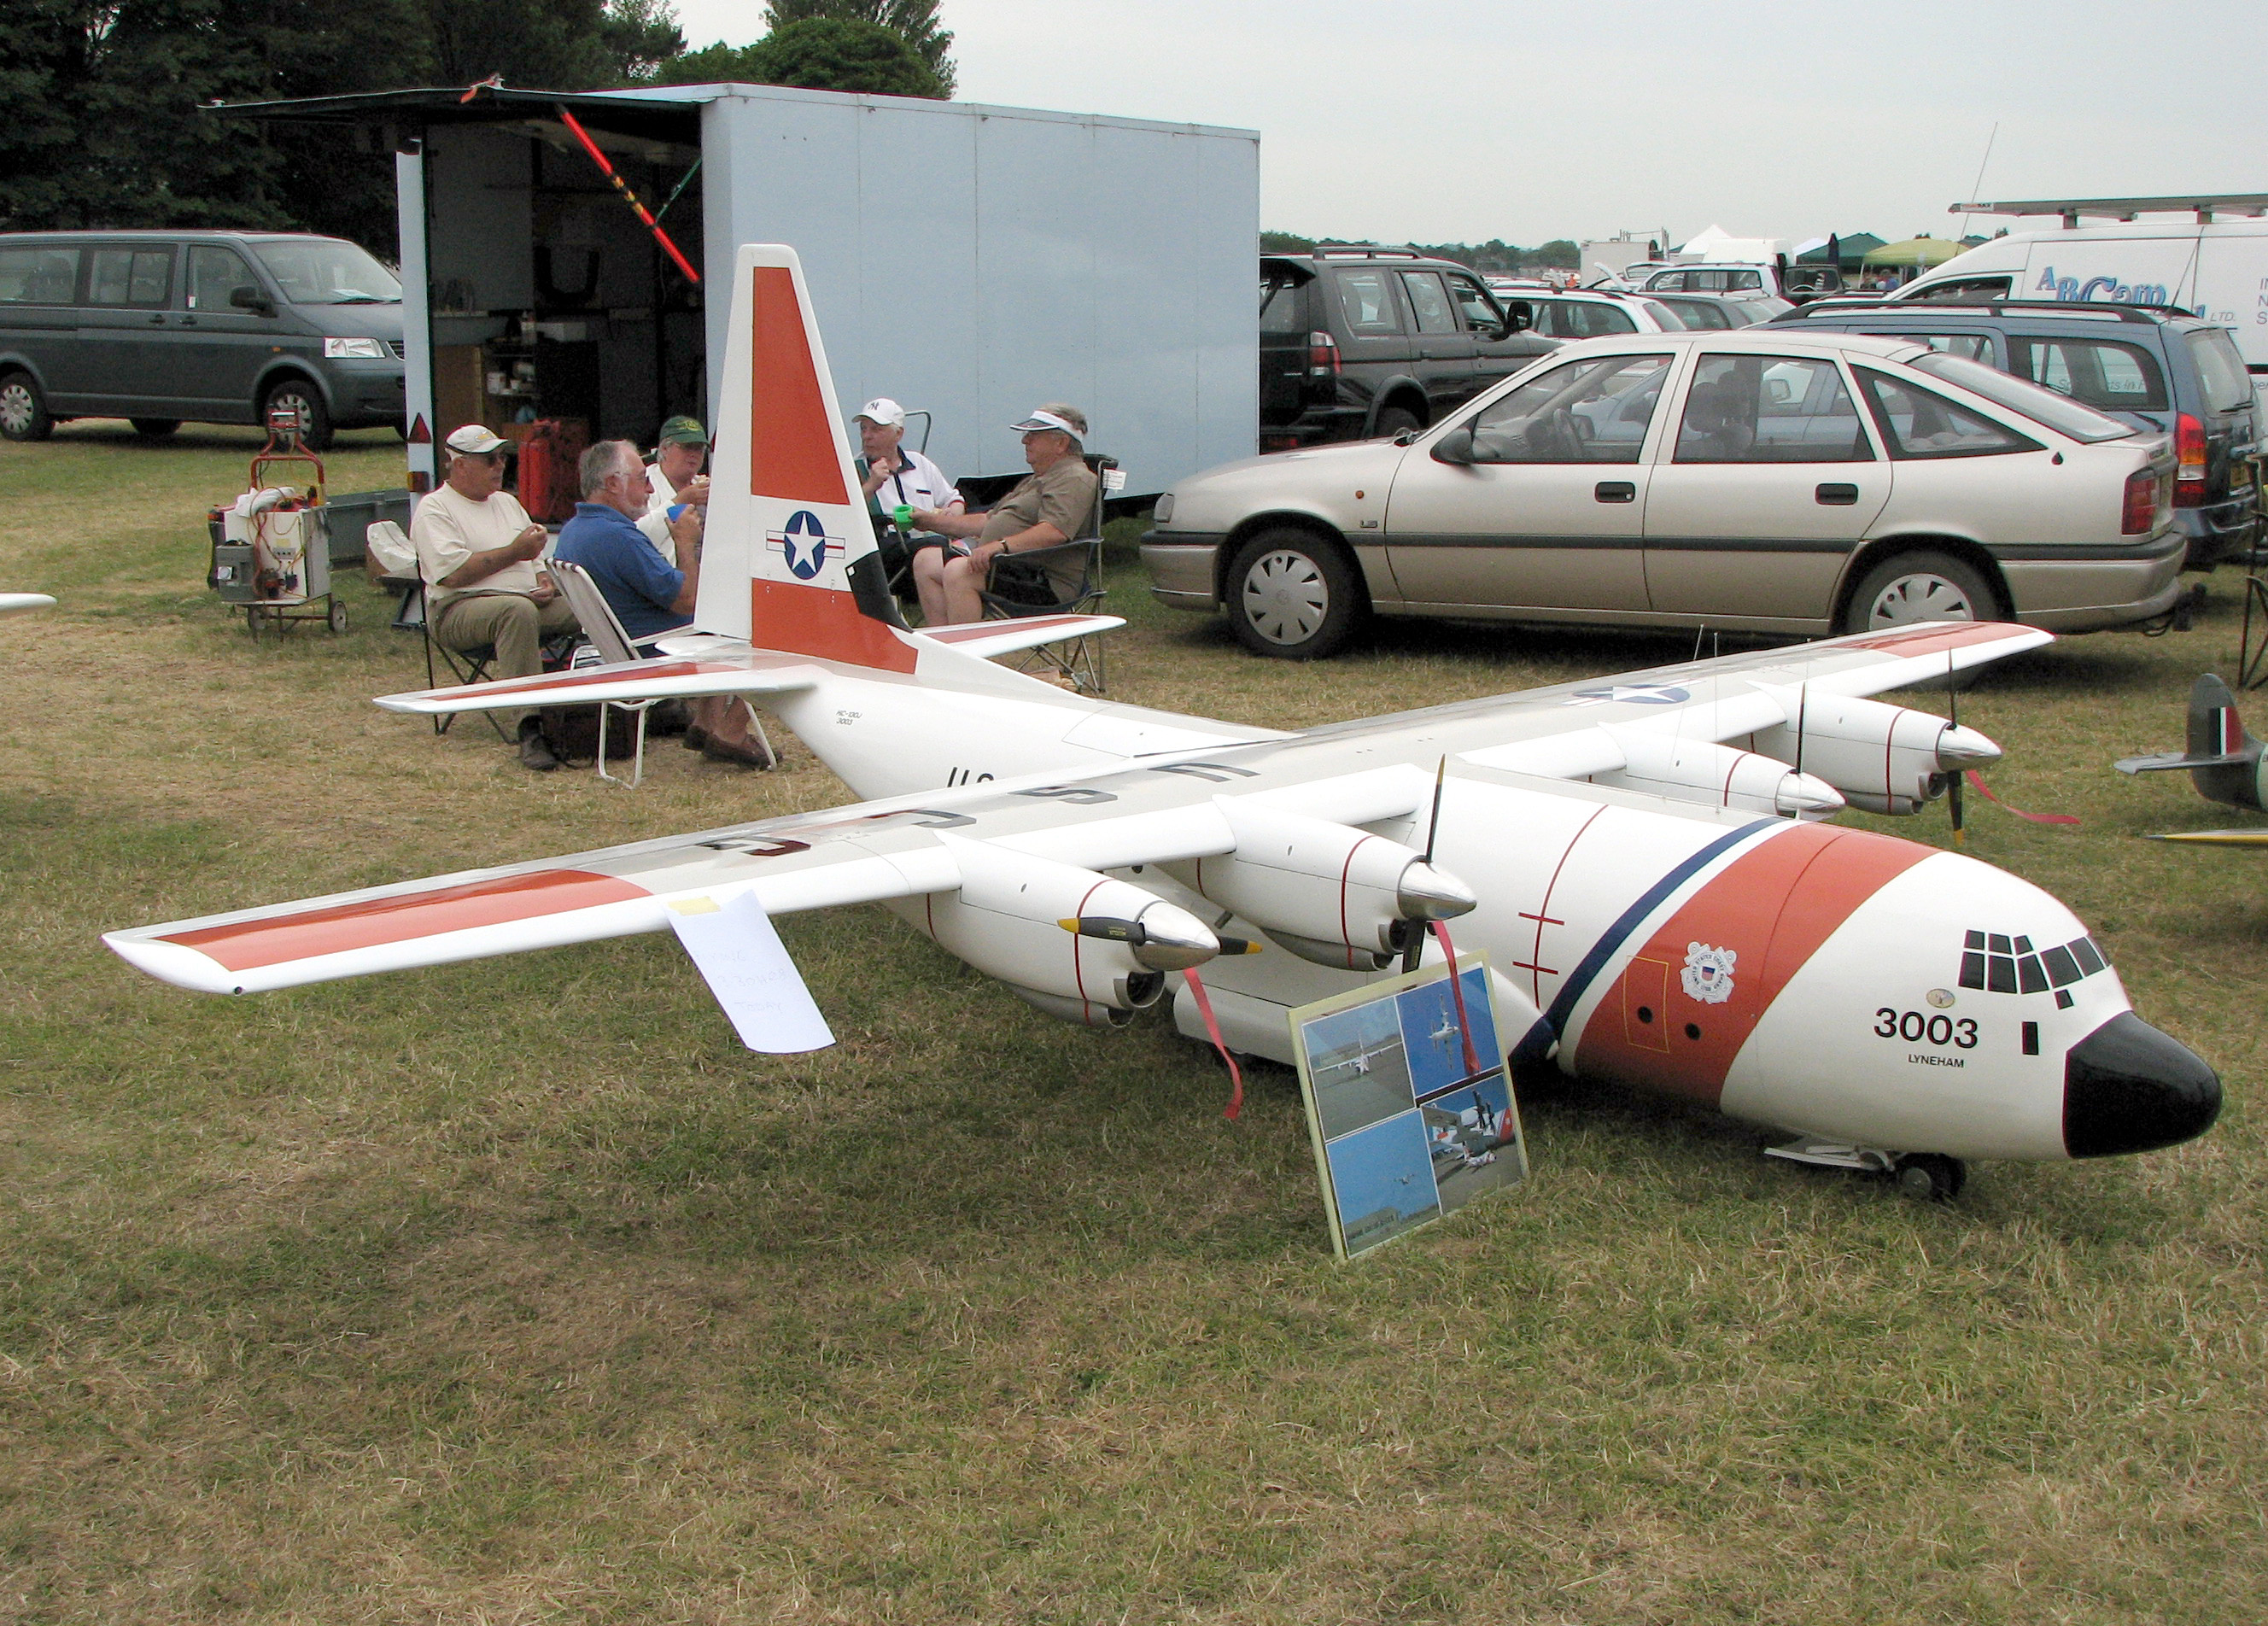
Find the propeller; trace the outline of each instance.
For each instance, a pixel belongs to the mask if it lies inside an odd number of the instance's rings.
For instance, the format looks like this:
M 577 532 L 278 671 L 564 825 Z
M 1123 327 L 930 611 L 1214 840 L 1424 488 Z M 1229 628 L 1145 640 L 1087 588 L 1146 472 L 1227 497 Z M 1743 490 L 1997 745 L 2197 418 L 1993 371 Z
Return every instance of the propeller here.
M 1440 809 L 1446 775 L 1446 756 L 1445 753 L 1438 762 L 1436 783 L 1432 798 L 1427 836 L 1421 861 L 1429 870 L 1432 865 L 1438 832 Z M 1427 933 L 1432 923 L 1429 921 L 1413 922 L 1417 929 L 1409 932 L 1403 953 L 1402 970 L 1405 975 L 1418 969 Z
M 1964 791 L 1966 770 L 1957 768 L 1948 781 L 1948 804 L 1954 845 L 1958 848 L 1965 844 L 1965 817 Z M 1948 665 L 1948 724 L 1951 728 L 1958 729 L 1958 690 L 1955 680 L 1953 651 L 1947 651 Z

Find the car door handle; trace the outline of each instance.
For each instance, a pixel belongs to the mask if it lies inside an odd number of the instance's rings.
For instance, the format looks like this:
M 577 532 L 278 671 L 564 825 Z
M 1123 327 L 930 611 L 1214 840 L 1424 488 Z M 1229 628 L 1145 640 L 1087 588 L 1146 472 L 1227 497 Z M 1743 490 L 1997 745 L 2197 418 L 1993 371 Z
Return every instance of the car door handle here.
M 163 313 L 153 313 L 147 319 L 151 324 L 162 326 L 166 319 Z
M 1853 483 L 1827 482 L 1815 486 L 1815 501 L 1821 505 L 1855 505 L 1859 497 L 1859 487 Z
M 1594 488 L 1594 498 L 1601 503 L 1624 504 L 1634 502 L 1636 492 L 1634 482 L 1617 481 L 1599 482 Z

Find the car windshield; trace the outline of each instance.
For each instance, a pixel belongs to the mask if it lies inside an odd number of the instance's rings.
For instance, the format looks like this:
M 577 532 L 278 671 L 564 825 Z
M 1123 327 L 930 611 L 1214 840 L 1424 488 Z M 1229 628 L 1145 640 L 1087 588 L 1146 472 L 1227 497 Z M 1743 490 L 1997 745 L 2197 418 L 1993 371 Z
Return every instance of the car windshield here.
M 401 285 L 397 279 L 364 250 L 351 243 L 333 239 L 311 239 L 252 243 L 252 250 L 280 287 L 287 302 L 295 305 L 329 305 L 400 303 Z
M 2136 431 L 2114 418 L 2042 386 L 1961 357 L 1933 351 L 1907 364 L 1915 369 L 1958 386 L 2083 444 L 2121 438 Z
M 2252 386 L 2242 357 L 2226 328 L 2214 327 L 2192 330 L 2186 339 L 2198 366 L 2206 399 L 2216 410 L 2236 410 L 2252 403 Z

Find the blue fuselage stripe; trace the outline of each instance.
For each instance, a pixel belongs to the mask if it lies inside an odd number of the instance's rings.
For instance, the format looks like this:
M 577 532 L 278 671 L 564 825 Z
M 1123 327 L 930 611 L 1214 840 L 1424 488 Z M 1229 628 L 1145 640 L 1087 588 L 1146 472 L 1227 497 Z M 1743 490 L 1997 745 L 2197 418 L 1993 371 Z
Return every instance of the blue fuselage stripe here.
M 1724 852 L 1763 829 L 1784 823 L 1780 819 L 1757 819 L 1723 835 L 1680 863 L 1648 888 L 1594 943 L 1563 985 L 1544 1017 L 1553 1033 L 1564 1038 L 1568 1016 L 1602 968 L 1634 930 L 1673 892 Z

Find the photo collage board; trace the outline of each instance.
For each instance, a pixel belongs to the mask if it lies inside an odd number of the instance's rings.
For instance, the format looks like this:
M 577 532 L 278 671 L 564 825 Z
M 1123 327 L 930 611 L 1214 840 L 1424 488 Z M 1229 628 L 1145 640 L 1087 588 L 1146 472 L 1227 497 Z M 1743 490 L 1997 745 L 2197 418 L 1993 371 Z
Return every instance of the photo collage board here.
M 1482 957 L 1464 955 L 1454 990 L 1447 965 L 1430 967 L 1291 1011 L 1301 1083 L 1336 1252 L 1348 1259 L 1453 1212 L 1474 1197 L 1515 1184 L 1528 1174 L 1525 1145 Z

